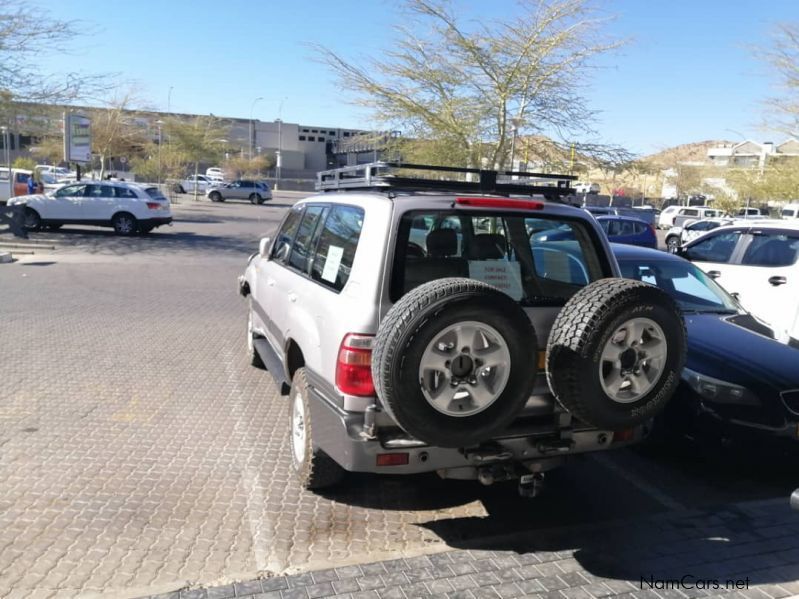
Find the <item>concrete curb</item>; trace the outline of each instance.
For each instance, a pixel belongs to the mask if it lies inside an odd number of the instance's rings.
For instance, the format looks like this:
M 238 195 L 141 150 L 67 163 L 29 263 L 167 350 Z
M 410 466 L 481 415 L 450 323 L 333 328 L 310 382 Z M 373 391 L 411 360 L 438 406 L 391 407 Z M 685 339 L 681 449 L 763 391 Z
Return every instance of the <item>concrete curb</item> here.
M 12 263 L 13 261 L 13 257 L 11 253 L 9 252 L 0 252 L 0 263 Z

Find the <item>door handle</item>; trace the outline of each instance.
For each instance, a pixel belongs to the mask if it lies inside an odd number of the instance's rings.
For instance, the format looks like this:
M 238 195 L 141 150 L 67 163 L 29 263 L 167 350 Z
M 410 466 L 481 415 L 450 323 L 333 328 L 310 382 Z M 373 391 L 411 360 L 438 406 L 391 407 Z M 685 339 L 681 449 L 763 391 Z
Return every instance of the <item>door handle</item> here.
M 289 292 L 288 297 L 291 302 L 296 302 L 297 298 L 297 295 L 292 292 Z
M 786 277 L 782 276 L 773 276 L 768 279 L 768 282 L 773 286 L 778 286 L 787 283 L 787 281 Z
M 712 270 L 707 272 L 707 274 L 710 278 L 715 279 L 719 278 L 721 276 L 721 272 L 716 270 Z
M 275 280 L 271 279 L 267 279 L 267 285 L 271 287 L 273 287 L 275 284 Z

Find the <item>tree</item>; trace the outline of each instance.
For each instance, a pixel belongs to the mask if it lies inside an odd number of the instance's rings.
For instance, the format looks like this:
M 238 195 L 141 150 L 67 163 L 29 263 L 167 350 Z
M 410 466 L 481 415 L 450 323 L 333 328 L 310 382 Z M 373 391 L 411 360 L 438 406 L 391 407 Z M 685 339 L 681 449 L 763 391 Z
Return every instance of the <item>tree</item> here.
M 111 97 L 104 108 L 89 110 L 88 114 L 92 120 L 92 152 L 100 159 L 100 179 L 104 177 L 107 163 L 111 157 L 122 157 L 131 158 L 135 155 L 141 153 L 147 141 L 147 132 L 145 128 L 136 122 L 136 116 L 132 109 L 133 104 L 141 104 L 133 89 L 129 88 Z
M 482 166 L 484 162 L 498 169 L 506 165 L 516 135 L 547 135 L 569 149 L 573 137 L 592 137 L 595 115 L 579 91 L 587 77 L 593 57 L 618 46 L 616 41 L 608 40 L 601 21 L 589 10 L 587 0 L 521 0 L 521 15 L 499 22 L 463 23 L 444 0 L 406 0 L 411 24 L 398 29 L 400 38 L 386 56 L 361 67 L 332 50 L 319 46 L 324 62 L 336 72 L 345 87 L 355 92 L 359 103 L 371 109 L 378 121 L 405 132 L 405 137 L 434 142 L 433 146 L 416 146 L 440 156 L 444 164 Z M 577 143 L 578 151 L 605 152 L 606 145 Z
M 755 54 L 770 66 L 776 76 L 778 84 L 782 91 L 782 95 L 767 100 L 768 111 L 767 118 L 767 124 L 768 128 L 784 132 L 795 137 L 799 131 L 799 23 L 785 23 L 778 25 L 772 36 L 772 42 L 770 47 L 757 49 Z
M 103 76 L 90 76 L 78 73 L 60 73 L 58 77 L 44 75 L 35 60 L 45 52 L 67 52 L 71 42 L 81 34 L 77 22 L 52 19 L 38 7 L 22 0 L 5 0 L 0 11 L 0 118 L 9 123 L 15 115 L 15 103 L 68 103 L 97 89 Z
M 166 137 L 171 147 L 180 157 L 182 164 L 192 164 L 195 177 L 199 172 L 199 163 L 204 161 L 215 162 L 221 158 L 223 145 L 228 142 L 222 137 L 227 133 L 215 117 L 198 117 L 189 121 L 174 119 L 167 121 L 165 125 Z M 197 198 L 197 190 L 195 185 L 195 201 Z
M 223 169 L 228 177 L 232 179 L 248 178 L 260 178 L 264 171 L 275 166 L 276 162 L 275 157 L 270 155 L 258 155 L 251 159 L 246 157 L 232 157 L 224 161 L 222 165 Z

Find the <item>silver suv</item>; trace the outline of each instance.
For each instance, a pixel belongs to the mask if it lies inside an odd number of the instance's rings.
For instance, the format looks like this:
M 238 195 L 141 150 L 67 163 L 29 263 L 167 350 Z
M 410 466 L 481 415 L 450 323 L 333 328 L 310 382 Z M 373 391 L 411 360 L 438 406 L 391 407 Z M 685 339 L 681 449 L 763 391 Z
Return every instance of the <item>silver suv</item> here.
M 235 180 L 228 183 L 217 183 L 208 188 L 206 195 L 208 199 L 214 202 L 223 202 L 230 199 L 241 199 L 248 200 L 253 204 L 259 204 L 272 199 L 272 193 L 268 183 L 262 181 L 246 180 Z
M 476 181 L 441 179 L 456 169 L 376 163 L 319 173 L 318 194 L 300 201 L 289 210 L 274 239 L 264 238 L 239 281 L 239 292 L 250 299 L 247 336 L 251 364 L 266 368 L 289 396 L 288 409 L 294 471 L 305 488 L 319 488 L 339 482 L 346 471 L 401 474 L 435 471 L 444 478 L 476 478 L 484 483 L 519 478 L 521 492 L 532 495 L 544 473 L 571 455 L 617 447 L 643 438 L 650 419 L 664 407 L 678 383 L 686 350 L 682 317 L 670 297 L 653 286 L 622 278 L 605 236 L 590 214 L 559 201 L 571 192 L 568 176 L 530 175 L 531 181 L 498 180 L 506 174 L 493 171 L 465 171 Z M 567 240 L 538 242 L 537 232 L 554 228 L 571 230 Z M 419 178 L 421 172 L 434 171 L 435 179 Z

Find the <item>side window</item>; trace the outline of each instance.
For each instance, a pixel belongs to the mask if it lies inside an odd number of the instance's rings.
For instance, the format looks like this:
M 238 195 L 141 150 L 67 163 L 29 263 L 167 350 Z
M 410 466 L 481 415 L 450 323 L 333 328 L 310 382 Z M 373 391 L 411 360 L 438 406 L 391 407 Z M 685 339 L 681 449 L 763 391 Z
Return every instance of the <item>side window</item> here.
M 290 211 L 282 225 L 272 250 L 271 258 L 277 261 L 285 263 L 290 253 L 293 240 L 299 226 L 304 206 L 295 206 Z
M 685 216 L 697 216 L 699 215 L 699 211 L 695 209 L 686 209 L 682 211 L 681 210 L 681 214 Z
M 303 272 L 307 270 L 309 254 L 313 237 L 321 217 L 325 208 L 324 206 L 309 206 L 306 209 L 301 221 L 295 238 L 289 260 L 289 265 Z
M 114 187 L 107 185 L 94 184 L 86 185 L 86 190 L 84 195 L 87 197 L 97 198 L 106 197 L 106 198 L 115 196 L 115 192 Z
M 329 212 L 323 226 L 313 262 L 311 275 L 314 280 L 337 291 L 343 289 L 349 278 L 361 231 L 365 214 L 361 208 L 345 206 L 334 206 Z
M 773 267 L 789 266 L 796 263 L 799 252 L 799 236 L 795 237 L 784 234 L 760 234 L 753 237 L 741 260 L 741 264 L 754 266 Z
M 611 232 L 611 225 L 612 221 L 606 220 L 601 220 L 603 221 L 599 221 L 599 223 L 601 227 L 607 235 L 611 235 L 610 230 Z
M 137 197 L 135 193 L 129 188 L 123 187 L 116 187 L 115 189 L 116 193 L 116 197 L 121 198 L 127 198 L 136 199 Z M 149 194 L 149 189 L 148 192 Z
M 55 197 L 78 197 L 83 196 L 85 191 L 86 185 L 70 185 L 72 186 L 67 186 L 60 189 L 55 193 Z
M 686 250 L 685 257 L 692 261 L 702 261 L 720 263 L 728 263 L 740 237 L 740 232 L 736 231 L 720 233 L 705 239 L 700 242 L 693 245 Z
M 637 223 L 633 223 L 634 229 L 634 233 L 637 235 L 643 234 L 647 228 L 645 224 L 636 222 Z

